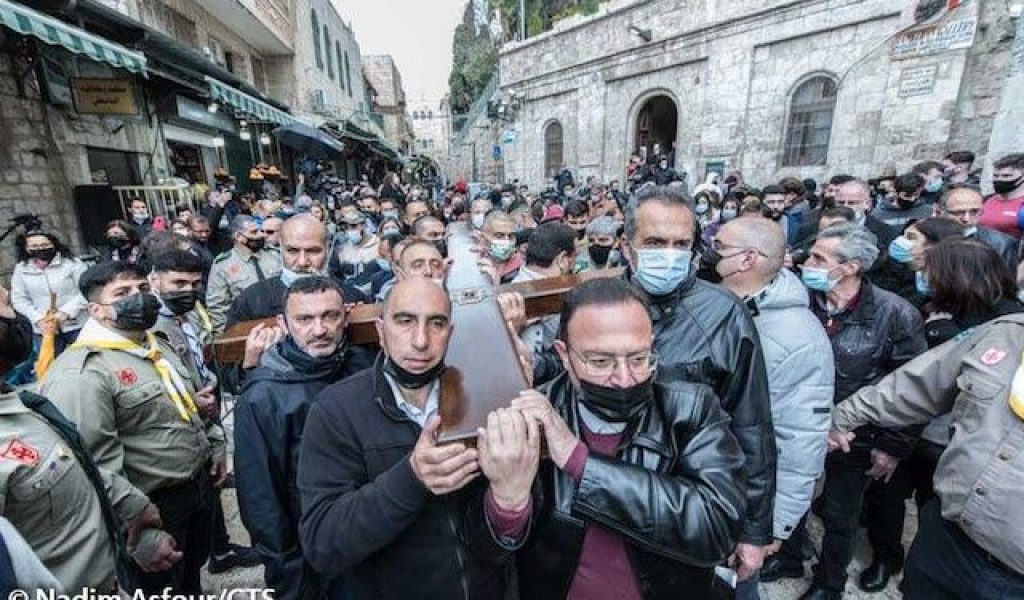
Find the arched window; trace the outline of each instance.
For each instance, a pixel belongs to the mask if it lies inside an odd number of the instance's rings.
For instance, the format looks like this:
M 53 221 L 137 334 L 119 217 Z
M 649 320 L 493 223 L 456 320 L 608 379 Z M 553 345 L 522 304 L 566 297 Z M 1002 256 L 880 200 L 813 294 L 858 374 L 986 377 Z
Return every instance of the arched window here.
M 323 27 L 323 40 L 326 52 L 326 57 L 327 69 L 329 78 L 333 80 L 334 76 L 333 60 L 331 50 L 331 45 L 330 36 L 326 23 Z
M 563 130 L 561 125 L 558 121 L 554 121 L 547 125 L 544 131 L 545 159 L 545 178 L 553 177 L 561 167 L 563 163 Z
M 837 93 L 836 82 L 828 76 L 816 76 L 800 84 L 793 93 L 790 102 L 789 118 L 786 132 L 783 162 L 783 166 L 809 166 L 826 164 L 828 148 Z
M 319 21 L 315 10 L 311 10 L 311 26 L 313 35 L 312 36 L 314 47 L 315 59 L 317 67 L 322 70 L 323 68 L 323 61 L 320 40 L 320 30 Z

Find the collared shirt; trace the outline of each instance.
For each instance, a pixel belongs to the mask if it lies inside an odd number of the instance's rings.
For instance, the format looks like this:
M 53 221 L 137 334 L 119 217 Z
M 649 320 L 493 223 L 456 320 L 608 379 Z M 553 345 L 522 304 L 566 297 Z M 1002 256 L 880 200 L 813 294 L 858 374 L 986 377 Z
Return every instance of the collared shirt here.
M 430 417 L 438 413 L 439 405 L 439 390 L 438 379 L 429 385 L 431 385 L 424 408 L 422 409 L 410 403 L 406 400 L 403 392 L 397 383 L 390 374 L 385 373 L 384 376 L 390 387 L 398 408 L 411 420 L 423 428 Z

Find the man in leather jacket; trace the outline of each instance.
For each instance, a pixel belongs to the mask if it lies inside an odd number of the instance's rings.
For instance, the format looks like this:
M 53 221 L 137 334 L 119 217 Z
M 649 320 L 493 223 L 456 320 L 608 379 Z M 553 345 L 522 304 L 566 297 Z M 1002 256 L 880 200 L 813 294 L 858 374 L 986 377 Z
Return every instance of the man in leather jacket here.
M 511 405 L 542 424 L 550 460 L 542 463 L 534 494 L 534 525 L 524 549 L 518 553 L 519 588 L 523 599 L 614 598 L 621 600 L 648 598 L 711 598 L 714 567 L 732 552 L 744 518 L 743 452 L 729 429 L 729 419 L 709 386 L 691 382 L 654 383 L 658 359 L 652 348 L 652 327 L 644 294 L 622 279 L 596 279 L 581 284 L 565 297 L 556 349 L 567 370 L 543 389 L 547 396 L 519 397 Z

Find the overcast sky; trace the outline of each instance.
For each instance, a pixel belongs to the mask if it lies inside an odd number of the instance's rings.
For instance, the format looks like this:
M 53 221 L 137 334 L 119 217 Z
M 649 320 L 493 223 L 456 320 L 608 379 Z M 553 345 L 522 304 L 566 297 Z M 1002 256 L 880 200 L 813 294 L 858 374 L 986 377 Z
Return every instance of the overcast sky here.
M 425 98 L 432 101 L 439 100 L 447 91 L 452 59 L 452 37 L 455 27 L 461 19 L 466 0 L 333 0 L 343 19 L 350 21 L 363 54 L 391 54 L 400 72 L 409 103 Z

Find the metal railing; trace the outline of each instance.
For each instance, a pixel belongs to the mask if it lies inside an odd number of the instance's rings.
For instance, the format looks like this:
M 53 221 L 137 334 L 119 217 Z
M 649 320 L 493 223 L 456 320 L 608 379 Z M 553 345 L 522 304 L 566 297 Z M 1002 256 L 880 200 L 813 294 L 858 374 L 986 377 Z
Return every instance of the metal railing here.
M 188 206 L 193 213 L 197 213 L 198 205 L 190 188 L 182 186 L 166 185 L 162 186 L 111 186 L 117 194 L 123 217 L 126 219 L 130 218 L 130 202 L 135 199 L 140 198 L 145 200 L 152 216 L 162 216 L 168 219 L 172 219 L 177 212 L 176 208 L 180 205 Z
M 456 148 L 461 147 L 469 133 L 473 129 L 475 121 L 482 115 L 486 113 L 489 103 L 498 91 L 499 81 L 499 74 L 495 72 L 481 93 L 474 102 L 466 113 L 454 116 L 455 119 L 464 118 L 462 126 L 453 136 L 451 148 Z

